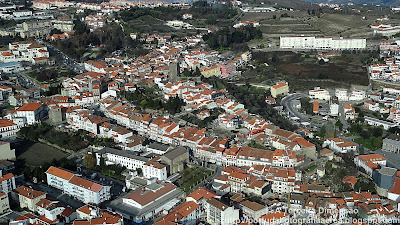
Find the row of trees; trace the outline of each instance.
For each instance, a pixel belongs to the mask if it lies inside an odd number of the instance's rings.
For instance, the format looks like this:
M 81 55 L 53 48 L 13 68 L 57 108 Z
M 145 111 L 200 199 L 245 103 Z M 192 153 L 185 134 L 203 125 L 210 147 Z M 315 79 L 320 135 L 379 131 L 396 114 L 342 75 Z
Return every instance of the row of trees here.
M 209 78 L 204 78 L 203 81 L 211 84 L 217 82 L 222 84 L 228 91 L 232 95 L 240 102 L 244 104 L 251 114 L 252 113 L 257 114 L 261 116 L 265 119 L 270 121 L 283 129 L 292 131 L 298 128 L 281 115 L 270 105 L 265 102 L 265 94 L 251 94 L 247 89 L 242 89 L 233 83 L 229 83 L 225 80 L 220 79 L 215 77 L 211 77 Z

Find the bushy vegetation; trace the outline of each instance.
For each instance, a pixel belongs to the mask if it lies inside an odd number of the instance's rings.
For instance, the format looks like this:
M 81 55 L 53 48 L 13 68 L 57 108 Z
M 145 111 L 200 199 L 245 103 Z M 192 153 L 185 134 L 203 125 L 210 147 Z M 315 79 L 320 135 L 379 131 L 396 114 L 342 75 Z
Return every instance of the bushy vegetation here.
M 116 165 L 106 165 L 104 159 L 100 157 L 100 161 L 98 166 L 97 164 L 97 160 L 95 155 L 96 154 L 92 152 L 87 154 L 84 158 L 84 165 L 88 168 L 92 170 L 94 170 L 103 174 L 107 176 L 114 177 L 114 178 L 123 180 L 125 178 L 122 174 L 122 172 L 127 168 Z
M 135 107 L 139 108 L 143 110 L 147 108 L 159 110 L 164 108 L 166 110 L 170 113 L 173 114 L 181 112 L 181 107 L 186 104 L 180 98 L 176 97 L 171 97 L 168 101 L 164 103 L 161 99 L 162 97 L 156 93 L 159 91 L 156 85 L 155 86 L 148 88 L 137 87 L 135 91 L 133 92 L 121 91 L 120 94 L 121 97 L 125 97 L 129 101 L 135 105 Z
M 67 68 L 63 68 L 59 67 L 60 68 L 55 68 L 37 69 L 27 74 L 39 81 L 42 82 L 46 81 L 47 82 L 53 81 L 61 77 L 69 77 L 74 76 L 77 74 L 71 69 Z
M 135 91 L 131 92 L 122 90 L 120 93 L 120 97 L 125 97 L 126 99 L 127 100 L 134 104 L 135 106 L 136 107 L 144 109 L 148 108 L 153 109 L 158 109 L 156 110 L 162 109 L 163 105 L 162 101 L 161 100 L 161 96 L 155 93 L 158 89 L 157 85 L 152 87 L 148 88 L 137 87 Z
M 134 20 L 139 18 L 143 16 L 151 16 L 151 17 L 163 20 L 171 20 L 180 19 L 183 14 L 178 8 L 174 7 L 164 7 L 148 8 L 144 8 L 134 7 L 129 10 L 121 11 L 119 15 L 122 20 L 126 22 Z
M 211 4 L 206 1 L 203 0 L 194 2 L 189 11 L 192 13 L 195 18 L 207 19 L 207 23 L 210 24 L 216 24 L 218 20 L 225 19 L 225 20 L 230 19 L 234 17 L 238 14 L 238 11 L 235 9 L 229 4 Z
M 50 166 L 60 167 L 71 171 L 76 171 L 77 169 L 75 162 L 66 158 L 63 158 L 59 160 L 54 160 L 50 162 L 44 163 L 43 165 L 39 166 L 32 166 L 22 165 L 24 166 L 22 172 L 23 176 L 24 174 L 24 179 L 30 181 L 35 177 L 36 178 L 38 182 L 46 182 L 46 175 L 45 173 Z
M 55 46 L 60 50 L 69 56 L 75 59 L 80 60 L 87 51 L 88 46 L 101 46 L 101 51 L 98 57 L 108 54 L 114 51 L 127 48 L 131 51 L 134 51 L 136 55 L 146 54 L 148 51 L 141 51 L 140 44 L 138 41 L 133 40 L 128 36 L 124 33 L 119 25 L 113 23 L 107 24 L 103 27 L 97 29 L 93 32 L 90 32 L 89 28 L 83 23 L 78 20 L 75 20 L 75 34 L 71 38 L 63 40 L 59 40 L 55 42 Z
M 225 28 L 218 31 L 203 36 L 204 41 L 212 48 L 215 49 L 226 48 L 230 47 L 234 50 L 247 50 L 245 43 L 253 39 L 262 38 L 262 33 L 259 29 L 249 26 L 243 26 L 237 29 L 233 28 Z
M 191 192 L 191 189 L 204 180 L 213 173 L 212 172 L 212 171 L 203 167 L 196 167 L 192 168 L 187 168 L 181 172 L 180 173 L 182 177 L 178 180 L 176 182 L 180 188 L 186 192 Z
M 238 14 L 238 10 L 234 9 L 231 4 L 212 4 L 202 0 L 193 3 L 189 9 L 181 9 L 174 7 L 167 7 L 145 8 L 134 7 L 129 10 L 123 11 L 119 13 L 120 17 L 124 22 L 128 22 L 145 17 L 149 16 L 156 19 L 165 21 L 172 20 L 181 19 L 183 14 L 188 13 L 193 15 L 196 20 L 206 20 L 208 25 L 209 24 L 215 25 L 219 20 L 228 20 L 234 17 Z
M 210 116 L 202 120 L 194 116 L 190 115 L 185 115 L 181 117 L 184 120 L 196 125 L 200 128 L 205 128 L 210 124 L 211 124 L 213 120 L 217 119 L 219 114 L 223 113 L 223 110 L 219 108 L 216 109 L 210 110 L 209 109 L 210 115 Z M 197 114 L 199 112 L 197 111 L 198 112 L 193 112 L 193 114 Z
M 81 130 L 76 132 L 70 133 L 64 132 L 57 130 L 52 126 L 45 123 L 40 124 L 36 124 L 29 126 L 23 127 L 17 134 L 29 140 L 38 141 L 39 139 L 43 139 L 51 143 L 63 148 L 70 149 L 76 151 L 87 147 L 90 145 L 98 145 L 111 147 L 115 147 L 115 143 L 110 139 L 105 139 L 93 138 L 87 134 L 89 133 Z
M 250 113 L 257 114 L 261 116 L 265 119 L 270 121 L 283 129 L 292 131 L 296 129 L 296 126 L 289 121 L 278 113 L 273 107 L 265 102 L 265 94 L 253 94 L 246 90 L 242 89 L 235 84 L 234 83 L 230 83 L 225 80 L 214 77 L 202 79 L 206 82 L 212 84 L 218 82 L 222 84 L 228 91 L 232 95 L 241 103 L 243 103 Z

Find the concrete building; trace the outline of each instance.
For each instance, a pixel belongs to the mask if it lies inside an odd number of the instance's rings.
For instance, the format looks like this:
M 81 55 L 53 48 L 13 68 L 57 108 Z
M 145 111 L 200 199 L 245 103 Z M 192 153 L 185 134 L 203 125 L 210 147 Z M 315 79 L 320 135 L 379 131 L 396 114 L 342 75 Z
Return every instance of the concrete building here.
M 372 126 L 383 126 L 384 129 L 387 130 L 392 127 L 398 126 L 394 123 L 390 122 L 366 116 L 363 118 L 365 119 L 365 123 L 366 123 Z
M 381 169 L 374 171 L 373 176 L 373 180 L 375 184 L 377 192 L 380 196 L 387 197 L 388 193 L 392 186 L 396 177 L 397 169 L 388 167 L 382 167 Z
M 8 142 L 4 142 L 0 141 L 0 160 L 14 160 L 16 159 L 15 150 L 10 148 L 10 143 Z
M 32 124 L 36 123 L 40 121 L 47 115 L 47 111 L 45 106 L 43 104 L 39 103 L 27 103 L 17 109 L 16 113 L 16 117 L 25 118 L 26 118 L 26 123 L 28 124 Z
M 111 198 L 110 187 L 101 185 L 89 180 L 83 178 L 73 173 L 66 170 L 51 166 L 46 172 L 47 180 L 47 184 L 58 189 L 80 201 L 86 203 L 99 204 Z
M 152 143 L 148 146 L 147 146 L 146 150 L 149 152 L 156 153 L 154 154 L 162 155 L 166 153 L 170 148 L 170 146 L 168 145 L 162 144 L 155 142 Z
M 26 208 L 33 212 L 37 211 L 37 206 L 36 204 L 43 199 L 46 198 L 46 193 L 39 191 L 34 190 L 30 188 L 23 186 L 21 186 L 15 189 L 15 193 L 16 193 L 20 208 Z
M 143 222 L 151 220 L 159 216 L 161 212 L 168 212 L 174 208 L 178 205 L 183 194 L 181 190 L 172 183 L 164 182 L 157 182 L 138 189 L 129 193 L 122 197 L 118 198 L 107 205 L 107 209 L 111 210 L 122 215 L 125 218 L 139 224 Z
M 15 179 L 14 175 L 11 173 L 5 174 L 7 175 L 2 175 L 2 172 L 0 172 L 1 177 L 0 178 L 0 192 L 7 194 L 9 193 L 16 188 Z
M 329 100 L 330 99 L 330 95 L 329 91 L 328 91 L 324 89 L 320 89 L 319 87 L 315 87 L 314 89 L 309 91 L 309 97 L 313 99 L 325 100 Z
M 361 155 L 357 156 L 354 158 L 354 162 L 357 167 L 363 168 L 368 175 L 372 176 L 374 170 L 378 169 L 382 166 L 386 166 L 386 158 L 378 154 L 369 154 L 367 155 Z
M 281 95 L 289 93 L 289 88 L 288 84 L 283 82 L 280 82 L 275 85 L 271 87 L 270 92 L 271 90 L 271 96 L 275 98 L 279 95 Z
M 236 224 L 239 219 L 239 210 L 231 206 L 231 207 L 225 204 L 214 198 L 212 198 L 206 202 L 206 222 L 212 225 L 227 225 Z
M 400 153 L 400 135 L 391 134 L 383 140 L 382 151 L 398 153 Z
M 9 211 L 10 211 L 10 207 L 8 195 L 1 192 L 0 193 L 0 215 L 5 213 Z
M 247 200 L 240 203 L 240 206 L 244 215 L 245 215 L 249 218 L 256 220 L 266 213 L 266 206 L 260 204 L 256 202 L 252 202 L 252 201 Z
M 172 149 L 163 155 L 161 157 L 161 162 L 168 166 L 169 170 L 169 174 L 172 174 L 177 173 L 183 170 L 188 162 L 189 162 L 189 151 L 185 148 L 181 146 Z
M 126 168 L 130 170 L 135 170 L 139 168 L 142 169 L 143 176 L 147 178 L 156 178 L 159 180 L 167 180 L 167 166 L 162 164 L 158 162 L 158 158 L 154 158 L 152 159 L 137 155 L 130 151 L 120 150 L 106 147 L 101 150 L 96 152 L 96 159 L 97 165 L 100 165 L 101 158 L 103 158 L 106 165 L 118 165 Z
M 357 38 L 347 39 L 341 37 L 339 38 L 326 37 L 304 36 L 280 36 L 280 48 L 285 49 L 306 49 L 329 50 L 349 50 L 366 49 L 366 39 Z

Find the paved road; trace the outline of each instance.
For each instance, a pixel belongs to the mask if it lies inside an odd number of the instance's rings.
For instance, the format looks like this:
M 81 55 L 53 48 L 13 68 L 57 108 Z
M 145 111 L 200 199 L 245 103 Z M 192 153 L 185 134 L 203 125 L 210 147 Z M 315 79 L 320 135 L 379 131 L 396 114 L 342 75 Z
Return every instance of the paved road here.
M 285 98 L 282 99 L 281 103 L 284 107 L 289 113 L 289 116 L 299 117 L 301 123 L 304 122 L 309 122 L 312 128 L 313 127 L 317 127 L 319 128 L 323 126 L 321 124 L 313 123 L 308 117 L 301 113 L 297 111 L 298 110 L 294 107 L 293 106 L 292 101 L 300 98 L 307 95 L 300 93 L 296 93 L 285 97 Z
M 37 41 L 47 47 L 50 53 L 55 54 L 61 55 L 61 56 L 63 59 L 62 65 L 63 64 L 78 73 L 82 73 L 85 71 L 83 66 L 76 61 L 76 60 L 71 58 L 55 47 L 49 43 L 38 39 Z

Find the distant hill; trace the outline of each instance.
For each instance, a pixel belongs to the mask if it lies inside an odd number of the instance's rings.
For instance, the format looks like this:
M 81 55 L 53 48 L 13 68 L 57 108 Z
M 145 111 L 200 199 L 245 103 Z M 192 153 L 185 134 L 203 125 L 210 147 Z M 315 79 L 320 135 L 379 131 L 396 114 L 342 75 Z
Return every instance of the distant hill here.
M 306 1 L 296 0 L 242 0 L 242 2 L 247 3 L 256 4 L 260 4 L 262 3 L 266 5 L 270 5 L 272 6 L 276 5 L 278 6 L 290 8 L 298 10 L 302 10 L 313 9 L 319 8 L 319 6 L 315 4 L 311 4 L 313 3 L 311 2 L 316 0 L 311 0 L 307 2 Z
M 350 3 L 359 4 L 367 4 L 376 5 L 395 6 L 400 6 L 400 0 L 303 0 L 307 2 L 318 3 L 325 3 L 346 4 Z

